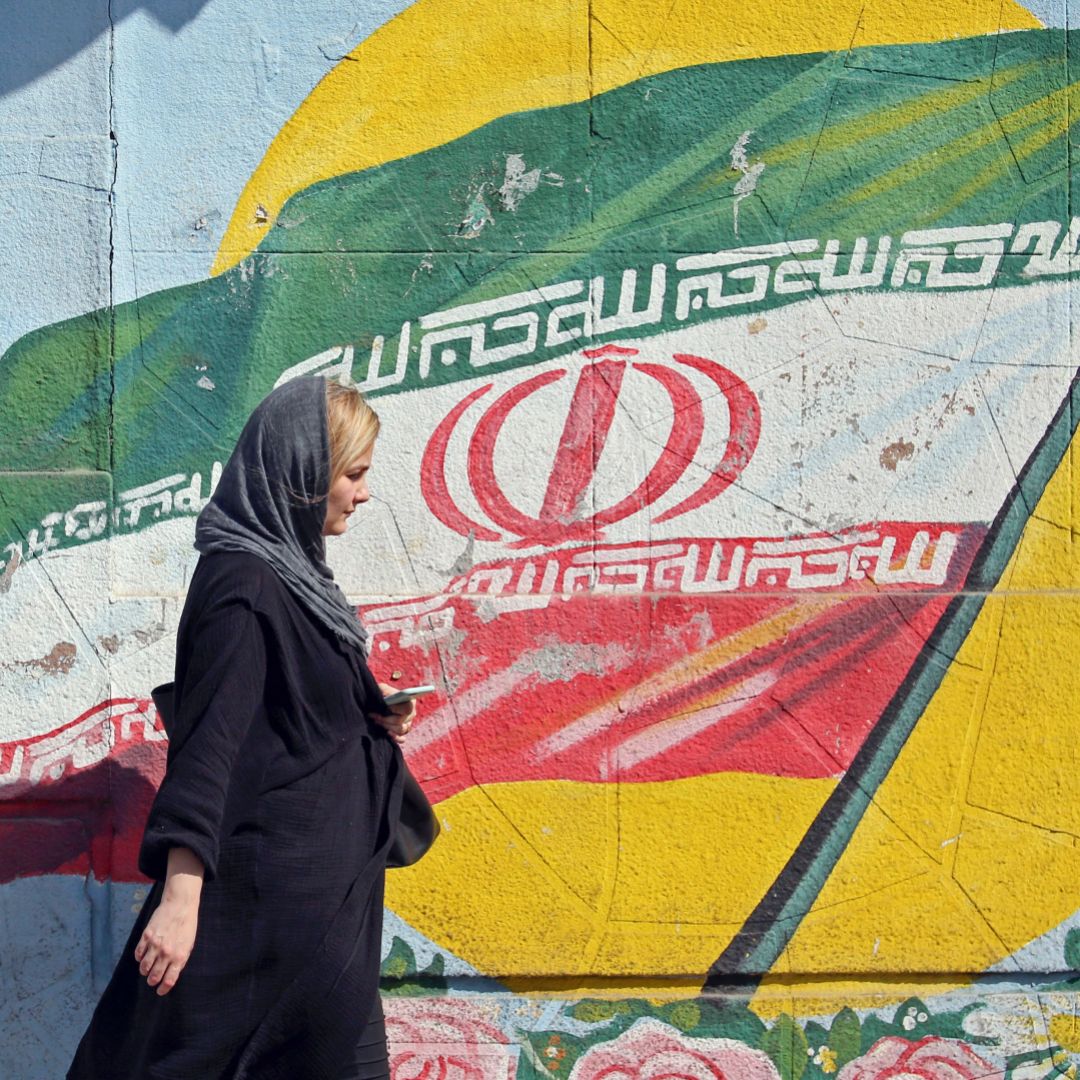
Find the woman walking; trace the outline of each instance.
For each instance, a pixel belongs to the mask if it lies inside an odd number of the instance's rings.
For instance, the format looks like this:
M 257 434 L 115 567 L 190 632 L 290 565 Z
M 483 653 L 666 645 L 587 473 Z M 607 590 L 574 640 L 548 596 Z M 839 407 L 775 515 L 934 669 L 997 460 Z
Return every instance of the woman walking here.
M 414 705 L 388 707 L 366 664 L 367 634 L 324 562 L 326 536 L 344 533 L 350 513 L 368 498 L 367 477 L 380 422 L 359 393 L 316 377 L 291 381 L 271 393 L 252 414 L 195 531 L 198 561 L 178 628 L 175 691 L 166 773 L 153 805 L 140 851 L 140 869 L 156 881 L 67 1075 L 74 1080 L 213 1080 L 354 1080 L 386 1076 L 386 1051 L 378 993 L 384 866 L 399 807 L 404 766 L 398 745 L 412 723 Z

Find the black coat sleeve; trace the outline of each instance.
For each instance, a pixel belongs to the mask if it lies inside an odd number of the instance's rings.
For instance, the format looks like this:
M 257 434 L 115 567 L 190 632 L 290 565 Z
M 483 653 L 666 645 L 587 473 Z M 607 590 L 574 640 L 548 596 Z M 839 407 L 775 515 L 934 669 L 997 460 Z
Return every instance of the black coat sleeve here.
M 190 650 L 178 688 L 177 708 L 165 775 L 150 812 L 139 855 L 139 869 L 150 878 L 165 879 L 169 849 L 180 846 L 190 848 L 204 864 L 206 880 L 212 880 L 216 873 L 224 811 L 237 753 L 264 698 L 267 662 L 266 632 L 258 615 L 244 598 L 233 596 L 214 603 L 202 612 L 190 636 Z

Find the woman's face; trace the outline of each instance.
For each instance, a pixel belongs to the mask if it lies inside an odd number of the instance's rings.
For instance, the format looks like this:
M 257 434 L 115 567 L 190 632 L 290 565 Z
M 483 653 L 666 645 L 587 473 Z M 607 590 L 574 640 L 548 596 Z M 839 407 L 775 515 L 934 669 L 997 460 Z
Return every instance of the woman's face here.
M 322 532 L 324 536 L 339 535 L 346 531 L 349 516 L 358 505 L 367 501 L 370 496 L 367 477 L 371 465 L 373 445 L 363 454 L 355 459 L 345 473 L 332 484 L 327 499 L 325 519 Z

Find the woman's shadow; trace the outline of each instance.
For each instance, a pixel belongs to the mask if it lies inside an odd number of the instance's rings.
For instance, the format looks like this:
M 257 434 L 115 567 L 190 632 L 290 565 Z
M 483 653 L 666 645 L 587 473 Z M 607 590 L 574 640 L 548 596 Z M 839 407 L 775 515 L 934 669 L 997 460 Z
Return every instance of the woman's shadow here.
M 164 763 L 165 743 L 140 745 L 54 781 L 33 786 L 21 782 L 6 790 L 0 805 L 0 887 L 17 879 L 56 874 L 91 875 L 98 880 L 139 882 L 147 880 L 138 871 L 138 855 L 144 827 Z
M 81 0 L 74 4 L 69 0 L 36 0 L 32 3 L 20 3 L 15 0 L 4 0 L 0 7 L 4 32 L 0 36 L 0 97 L 7 95 L 47 74 L 84 50 L 129 16 L 140 10 L 145 11 L 163 26 L 175 33 L 197 17 L 209 0 Z M 104 54 L 102 64 L 108 65 Z

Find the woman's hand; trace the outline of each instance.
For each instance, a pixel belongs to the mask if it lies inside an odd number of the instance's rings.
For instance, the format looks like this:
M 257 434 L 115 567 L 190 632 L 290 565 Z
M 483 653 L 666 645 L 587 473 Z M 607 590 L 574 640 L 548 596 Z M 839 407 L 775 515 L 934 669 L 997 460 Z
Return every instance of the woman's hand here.
M 166 995 L 175 985 L 190 956 L 195 940 L 204 869 L 201 860 L 187 848 L 174 848 L 170 851 L 166 880 L 161 901 L 149 920 L 137 945 L 134 954 L 141 974 L 147 978 L 148 986 L 156 987 L 158 996 Z
M 387 707 L 391 709 L 391 715 L 372 714 L 372 719 L 384 727 L 399 746 L 404 745 L 405 738 L 412 726 L 416 713 L 416 699 L 411 700 Z M 379 688 L 385 697 L 397 691 L 394 686 L 379 683 Z

